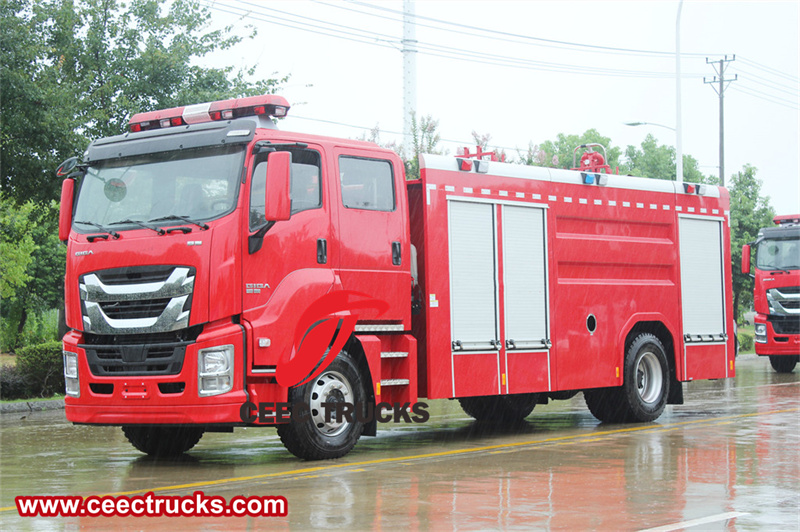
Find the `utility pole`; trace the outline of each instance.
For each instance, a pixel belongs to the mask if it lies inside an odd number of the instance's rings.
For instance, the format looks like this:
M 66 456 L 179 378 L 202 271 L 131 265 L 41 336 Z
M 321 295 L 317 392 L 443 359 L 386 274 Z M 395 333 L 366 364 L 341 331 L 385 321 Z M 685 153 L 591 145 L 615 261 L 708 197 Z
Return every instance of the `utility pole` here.
M 416 110 L 416 47 L 417 43 L 415 35 L 414 5 L 413 0 L 403 0 L 403 32 L 402 49 L 404 65 L 403 77 L 404 87 L 403 99 L 404 149 L 406 157 L 411 159 L 414 155 L 412 128 L 412 117 Z
M 707 80 L 704 76 L 704 83 L 711 85 L 719 97 L 719 169 L 720 185 L 724 187 L 725 183 L 724 154 L 724 94 L 725 90 L 730 83 L 738 79 L 738 74 L 732 79 L 725 80 L 725 73 L 728 63 L 735 60 L 735 54 L 729 59 L 726 54 L 724 58 L 717 61 L 710 61 L 706 57 L 706 63 L 712 65 L 716 73 L 713 79 Z M 718 83 L 718 86 L 713 85 Z
M 682 103 L 681 105 L 682 81 L 680 55 L 680 24 L 683 0 L 680 0 L 677 13 L 676 22 L 676 50 L 675 54 L 676 60 L 676 157 L 676 180 L 679 184 L 683 182 L 683 162 L 682 139 Z

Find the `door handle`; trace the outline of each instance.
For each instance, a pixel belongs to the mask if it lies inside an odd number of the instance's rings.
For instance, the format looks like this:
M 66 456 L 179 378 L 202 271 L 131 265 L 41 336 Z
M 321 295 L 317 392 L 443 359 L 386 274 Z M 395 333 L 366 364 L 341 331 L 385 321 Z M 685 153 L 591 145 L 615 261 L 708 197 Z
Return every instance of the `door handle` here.
M 317 260 L 318 264 L 327 264 L 327 243 L 326 239 L 317 239 Z
M 401 251 L 401 242 L 392 242 L 392 261 L 393 265 L 399 266 L 402 262 Z

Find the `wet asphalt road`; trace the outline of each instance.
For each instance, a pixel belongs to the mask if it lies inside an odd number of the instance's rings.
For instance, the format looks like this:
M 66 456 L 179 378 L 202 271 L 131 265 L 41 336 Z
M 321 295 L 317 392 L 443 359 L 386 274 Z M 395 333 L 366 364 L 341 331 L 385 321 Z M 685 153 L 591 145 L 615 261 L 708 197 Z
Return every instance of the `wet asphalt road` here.
M 481 426 L 465 415 L 455 401 L 430 401 L 431 420 L 423 424 L 386 424 L 379 426 L 378 438 L 363 438 L 350 455 L 336 461 L 302 462 L 285 451 L 273 429 L 238 429 L 232 434 L 206 434 L 197 446 L 179 461 L 156 461 L 131 448 L 119 428 L 74 426 L 65 421 L 63 411 L 3 415 L 0 437 L 0 530 L 309 530 L 313 529 L 552 530 L 800 530 L 800 368 L 791 374 L 775 374 L 766 359 L 744 354 L 737 361 L 737 379 L 685 384 L 685 405 L 670 407 L 656 423 L 629 425 L 599 424 L 586 409 L 581 396 L 537 408 L 522 425 L 500 429 Z M 288 501 L 287 517 L 112 517 L 19 517 L 13 500 L 16 495 L 142 495 L 151 491 L 159 495 L 188 495 L 198 490 L 230 499 L 237 495 L 281 495 Z

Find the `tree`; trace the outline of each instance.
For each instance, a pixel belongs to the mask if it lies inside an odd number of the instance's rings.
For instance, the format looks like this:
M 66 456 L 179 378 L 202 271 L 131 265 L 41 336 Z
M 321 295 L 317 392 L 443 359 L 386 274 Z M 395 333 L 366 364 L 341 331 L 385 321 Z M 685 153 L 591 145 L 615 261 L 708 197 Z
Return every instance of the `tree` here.
M 7 350 L 15 348 L 18 327 L 21 301 L 19 295 L 25 288 L 32 278 L 29 268 L 32 262 L 33 255 L 37 248 L 31 233 L 35 226 L 33 218 L 34 204 L 30 201 L 18 207 L 0 192 L 0 291 L 2 326 L 0 330 L 0 349 Z
M 660 145 L 652 135 L 648 134 L 641 144 L 641 149 L 629 145 L 625 151 L 625 162 L 620 169 L 620 172 L 636 176 L 668 180 L 676 180 L 677 172 L 676 160 L 677 156 L 675 147 L 664 145 Z M 716 178 L 703 175 L 700 171 L 698 162 L 693 156 L 683 154 L 683 178 L 684 182 L 703 183 L 716 183 Z
M 29 199 L 44 203 L 57 198 L 60 184 L 53 177 L 52 172 L 59 162 L 84 150 L 90 139 L 123 133 L 130 116 L 136 112 L 276 91 L 286 78 L 249 82 L 246 76 L 252 72 L 234 71 L 232 67 L 217 69 L 197 66 L 193 61 L 214 51 L 228 49 L 242 39 L 226 30 L 207 31 L 210 11 L 191 0 L 133 0 L 128 3 L 116 0 L 5 0 L 0 8 L 0 47 L 4 68 L 0 78 L 3 160 L 1 189 L 18 202 Z
M 761 195 L 762 181 L 756 178 L 757 169 L 750 165 L 745 165 L 742 171 L 734 173 L 729 183 L 731 219 L 731 265 L 733 277 L 734 309 L 734 317 L 738 320 L 742 310 L 749 308 L 752 303 L 754 285 L 753 280 L 749 275 L 742 274 L 740 268 L 742 255 L 741 250 L 743 245 L 755 241 L 757 237 L 759 229 L 773 225 L 774 210 L 770 204 L 769 197 Z
M 558 162 L 557 157 L 548 161 L 547 160 L 548 154 L 538 145 L 534 145 L 533 142 L 529 142 L 527 149 L 524 153 L 518 149 L 517 152 L 519 158 L 516 162 L 519 164 L 531 166 L 550 166 L 550 162 L 554 167 Z
M 66 158 L 81 154 L 93 138 L 125 133 L 127 121 L 135 112 L 275 92 L 287 78 L 248 81 L 254 71 L 197 66 L 197 60 L 214 51 L 228 49 L 243 38 L 230 35 L 230 29 L 208 31 L 210 12 L 193 0 L 3 0 L 0 4 L 0 183 L 3 202 L 3 228 L 14 228 L 3 232 L 2 313 L 4 331 L 22 331 L 29 313 L 59 306 L 62 299 L 65 250 L 56 237 L 57 201 L 61 183 L 54 176 L 55 167 Z M 11 217 L 28 220 L 27 224 L 9 222 Z
M 440 154 L 443 152 L 437 147 L 441 139 L 438 129 L 439 122 L 430 115 L 423 116 L 418 122 L 416 115 L 412 113 L 412 153 L 410 157 L 404 159 L 406 175 L 406 179 L 417 179 L 420 177 L 419 162 L 419 155 L 424 153 L 433 154 Z M 399 153 L 406 153 L 405 149 Z

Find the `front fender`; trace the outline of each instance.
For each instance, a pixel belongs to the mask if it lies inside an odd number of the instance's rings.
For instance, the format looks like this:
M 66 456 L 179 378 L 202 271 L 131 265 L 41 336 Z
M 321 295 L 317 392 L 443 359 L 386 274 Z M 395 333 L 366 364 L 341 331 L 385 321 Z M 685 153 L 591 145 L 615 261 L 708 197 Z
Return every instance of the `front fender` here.
M 253 368 L 275 367 L 283 353 L 292 349 L 293 335 L 298 322 L 304 311 L 316 300 L 337 288 L 341 289 L 341 283 L 330 269 L 301 269 L 288 274 L 275 289 L 266 305 L 244 312 L 243 317 L 248 333 L 248 350 L 252 355 L 247 372 L 252 372 Z

